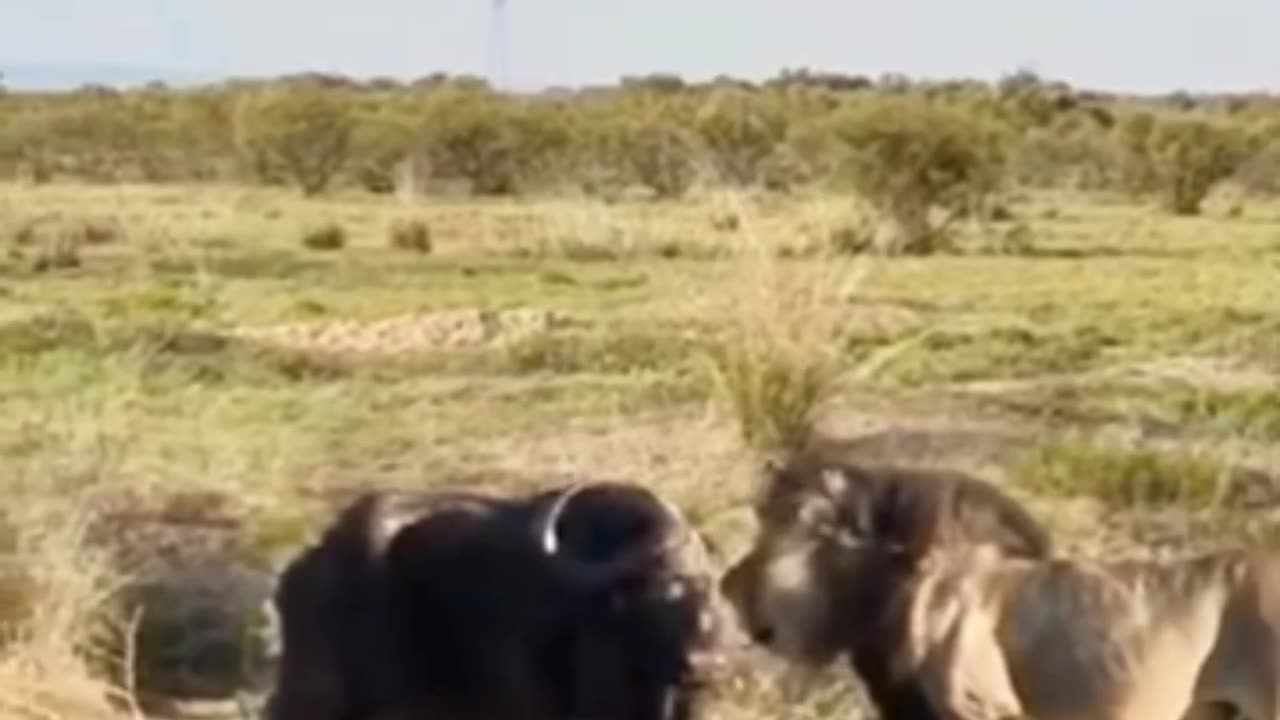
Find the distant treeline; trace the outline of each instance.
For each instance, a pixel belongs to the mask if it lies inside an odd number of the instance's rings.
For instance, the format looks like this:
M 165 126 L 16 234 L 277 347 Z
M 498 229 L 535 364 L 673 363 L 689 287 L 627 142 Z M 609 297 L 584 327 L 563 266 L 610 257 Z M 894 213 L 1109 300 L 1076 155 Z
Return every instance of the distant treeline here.
M 90 181 L 187 182 L 209 180 L 292 185 L 311 195 L 341 184 L 384 194 L 410 182 L 416 188 L 444 182 L 486 195 L 574 191 L 605 195 L 640 186 L 660 197 L 678 197 L 697 184 L 764 187 L 778 192 L 818 184 L 855 187 L 878 197 L 904 219 L 915 212 L 910 206 L 943 204 L 957 192 L 970 200 L 999 185 L 1066 187 L 1156 194 L 1174 212 L 1193 213 L 1214 184 L 1233 178 L 1249 192 L 1270 193 L 1280 185 L 1280 97 L 1265 95 L 1205 95 L 1125 96 L 1080 90 L 1021 71 L 993 83 L 967 80 L 924 82 L 893 75 L 878 79 L 790 70 L 760 84 L 725 78 L 695 84 L 667 74 L 628 78 L 613 86 L 517 95 L 495 92 L 480 78 L 434 75 L 410 83 L 310 74 L 176 90 L 158 84 L 127 92 L 89 86 L 72 93 L 0 93 L 0 176 L 41 182 L 67 177 Z

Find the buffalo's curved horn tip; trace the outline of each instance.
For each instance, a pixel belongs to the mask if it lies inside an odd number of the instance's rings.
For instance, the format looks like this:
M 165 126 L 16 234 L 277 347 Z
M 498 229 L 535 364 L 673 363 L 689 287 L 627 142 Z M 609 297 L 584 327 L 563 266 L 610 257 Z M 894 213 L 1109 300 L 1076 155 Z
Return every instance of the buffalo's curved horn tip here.
M 675 547 L 682 547 L 696 542 L 700 540 L 692 530 L 683 513 L 674 503 L 665 498 L 658 497 L 659 501 L 668 516 L 666 526 L 658 530 L 659 534 L 663 541 L 662 547 L 666 548 Z
M 558 526 L 559 520 L 568 503 L 583 487 L 582 483 L 577 483 L 563 490 L 543 515 L 537 531 L 540 540 L 540 544 L 545 554 L 554 556 L 559 550 L 559 539 Z

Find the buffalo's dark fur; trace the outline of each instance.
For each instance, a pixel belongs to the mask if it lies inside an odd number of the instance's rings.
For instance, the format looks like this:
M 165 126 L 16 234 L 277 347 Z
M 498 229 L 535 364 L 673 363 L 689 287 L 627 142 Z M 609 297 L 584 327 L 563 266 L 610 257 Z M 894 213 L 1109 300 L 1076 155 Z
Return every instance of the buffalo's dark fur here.
M 908 578 L 920 558 L 939 543 L 970 541 L 996 543 L 1013 556 L 1046 557 L 1053 551 L 1050 534 L 1019 502 L 989 483 L 961 472 L 923 468 L 859 465 L 819 446 L 797 453 L 783 463 L 769 465 L 755 504 L 760 527 L 753 547 L 723 575 L 721 588 L 758 641 L 767 645 L 771 634 L 753 604 L 762 580 L 762 569 L 772 557 L 788 551 L 785 538 L 806 533 L 801 508 L 816 499 L 824 504 L 835 527 L 865 545 L 860 549 L 840 548 L 835 542 L 823 544 L 818 581 L 833 611 L 822 630 L 832 651 L 848 657 L 881 716 L 887 720 L 941 720 L 928 703 L 916 679 L 900 660 L 907 629 Z
M 623 720 L 660 720 L 670 693 L 687 716 L 695 694 L 689 663 L 692 651 L 706 648 L 713 639 L 706 626 L 711 571 L 667 548 L 603 584 L 576 584 L 544 551 L 535 532 L 539 519 L 566 488 L 557 488 L 516 499 L 463 493 L 364 495 L 343 510 L 318 543 L 297 556 L 283 573 L 275 600 L 282 628 L 283 651 L 278 682 L 267 712 L 271 720 L 357 720 L 397 714 L 455 719 L 557 720 L 570 717 L 608 717 Z M 624 483 L 593 483 L 580 490 L 565 507 L 558 529 L 564 552 L 585 564 L 607 562 L 635 545 L 652 530 L 681 522 L 649 491 Z M 687 592 L 672 594 L 673 582 Z

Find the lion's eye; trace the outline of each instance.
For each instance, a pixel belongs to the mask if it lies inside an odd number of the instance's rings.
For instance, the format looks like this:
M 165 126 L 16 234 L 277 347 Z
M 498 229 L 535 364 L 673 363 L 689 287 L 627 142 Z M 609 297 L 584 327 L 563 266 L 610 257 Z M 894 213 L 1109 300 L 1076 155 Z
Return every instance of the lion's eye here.
M 861 548 L 867 544 L 866 539 L 858 534 L 848 529 L 842 529 L 835 534 L 835 541 L 840 547 L 851 550 Z

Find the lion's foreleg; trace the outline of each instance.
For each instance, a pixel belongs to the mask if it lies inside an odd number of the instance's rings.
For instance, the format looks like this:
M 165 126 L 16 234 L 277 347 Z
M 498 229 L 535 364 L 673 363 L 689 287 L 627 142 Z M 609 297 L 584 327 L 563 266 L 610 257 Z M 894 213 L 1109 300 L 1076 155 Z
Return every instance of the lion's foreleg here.
M 925 686 L 938 713 L 949 720 L 1016 720 L 1026 715 L 1014 688 L 1011 676 L 990 617 L 984 611 L 963 612 L 951 625 L 930 653 L 922 669 Z

